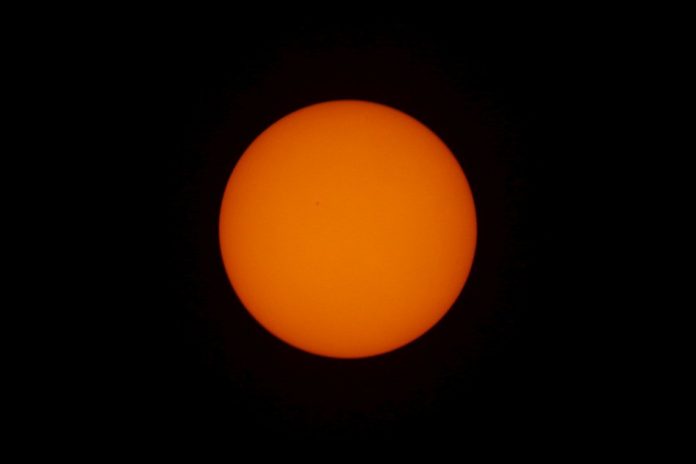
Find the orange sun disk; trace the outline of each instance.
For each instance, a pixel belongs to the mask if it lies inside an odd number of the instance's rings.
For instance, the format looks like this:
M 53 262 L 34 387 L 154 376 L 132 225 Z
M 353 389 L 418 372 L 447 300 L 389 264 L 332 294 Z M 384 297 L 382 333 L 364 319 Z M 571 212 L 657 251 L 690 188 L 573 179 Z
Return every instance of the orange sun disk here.
M 294 347 L 319 355 L 341 358 L 358 358 L 389 352 L 419 338 L 445 315 L 463 288 L 471 268 L 476 244 L 476 216 L 473 198 L 467 179 L 452 152 L 433 132 L 412 117 L 384 105 L 361 101 L 333 101 L 307 106 L 280 119 L 257 137 L 240 158 L 228 181 L 221 206 L 219 230 L 223 262 L 233 288 L 248 311 L 268 331 Z

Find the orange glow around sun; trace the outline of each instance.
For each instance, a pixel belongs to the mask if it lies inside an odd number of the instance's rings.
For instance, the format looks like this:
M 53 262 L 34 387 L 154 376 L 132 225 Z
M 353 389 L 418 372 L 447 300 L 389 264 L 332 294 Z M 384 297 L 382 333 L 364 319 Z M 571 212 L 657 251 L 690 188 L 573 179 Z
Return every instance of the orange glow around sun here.
M 319 355 L 341 358 L 360 358 L 388 352 L 415 340 L 436 324 L 447 312 L 460 293 L 469 274 L 475 250 L 477 229 L 474 202 L 467 179 L 452 152 L 433 132 L 412 117 L 386 106 L 362 101 L 334 101 L 307 106 L 280 119 L 258 136 L 244 153 L 231 174 L 222 201 L 219 228 L 222 258 L 232 286 L 245 307 L 262 326 L 289 345 Z

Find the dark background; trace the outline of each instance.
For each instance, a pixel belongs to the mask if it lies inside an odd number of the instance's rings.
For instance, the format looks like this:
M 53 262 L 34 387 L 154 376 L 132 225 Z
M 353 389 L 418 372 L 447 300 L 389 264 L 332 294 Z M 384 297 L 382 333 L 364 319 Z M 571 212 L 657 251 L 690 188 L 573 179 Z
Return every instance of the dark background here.
M 384 20 L 288 18 L 265 21 L 236 20 L 224 26 L 174 25 L 157 29 L 130 49 L 122 75 L 128 128 L 135 136 L 128 151 L 113 160 L 123 174 L 115 204 L 129 220 L 117 225 L 123 247 L 113 251 L 129 270 L 114 298 L 119 309 L 113 313 L 125 329 L 116 350 L 122 368 L 115 401 L 127 411 L 131 429 L 147 435 L 194 436 L 243 442 L 259 437 L 298 440 L 392 439 L 421 442 L 474 440 L 475 436 L 560 438 L 583 404 L 571 352 L 575 295 L 566 291 L 568 248 L 563 242 L 563 211 L 569 208 L 563 195 L 572 149 L 566 134 L 575 95 L 567 60 L 576 54 L 559 23 L 554 29 L 496 24 L 478 28 L 472 19 L 439 17 Z M 472 273 L 459 299 L 438 326 L 413 343 L 391 353 L 363 360 L 336 360 L 314 356 L 285 345 L 261 328 L 245 311 L 228 283 L 218 251 L 217 220 L 223 189 L 238 158 L 257 135 L 280 117 L 311 103 L 346 98 L 375 101 L 402 110 L 432 128 L 454 152 L 465 171 L 475 196 L 479 223 L 479 241 Z

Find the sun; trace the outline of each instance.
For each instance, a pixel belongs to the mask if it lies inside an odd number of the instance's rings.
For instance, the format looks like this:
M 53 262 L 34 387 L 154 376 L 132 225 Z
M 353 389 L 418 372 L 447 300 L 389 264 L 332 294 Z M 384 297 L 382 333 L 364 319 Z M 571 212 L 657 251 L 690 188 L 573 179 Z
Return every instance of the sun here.
M 235 165 L 225 190 L 220 211 L 219 232 L 222 259 L 232 287 L 247 310 L 265 329 L 290 345 L 313 354 L 339 358 L 359 358 L 390 352 L 416 339 L 433 327 L 448 311 L 464 287 L 473 262 L 477 233 L 475 205 L 469 183 L 455 156 L 437 135 L 419 121 L 391 107 L 364 101 L 343 100 L 314 104 L 289 114 L 271 125 L 254 140 Z

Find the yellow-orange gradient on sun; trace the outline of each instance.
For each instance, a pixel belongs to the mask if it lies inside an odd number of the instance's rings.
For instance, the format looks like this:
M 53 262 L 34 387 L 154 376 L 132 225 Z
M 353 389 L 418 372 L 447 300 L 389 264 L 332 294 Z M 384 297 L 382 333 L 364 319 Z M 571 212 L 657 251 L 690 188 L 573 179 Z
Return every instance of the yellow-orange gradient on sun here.
M 366 357 L 394 350 L 421 336 L 440 320 L 456 300 L 470 272 L 475 250 L 477 229 L 474 202 L 467 179 L 452 152 L 431 130 L 410 116 L 389 107 L 371 102 L 344 100 L 311 105 L 283 117 L 258 136 L 240 158 L 229 179 L 222 202 L 219 229 L 222 259 L 232 285 L 244 306 L 263 327 L 292 346 L 315 354 L 340 358 Z

